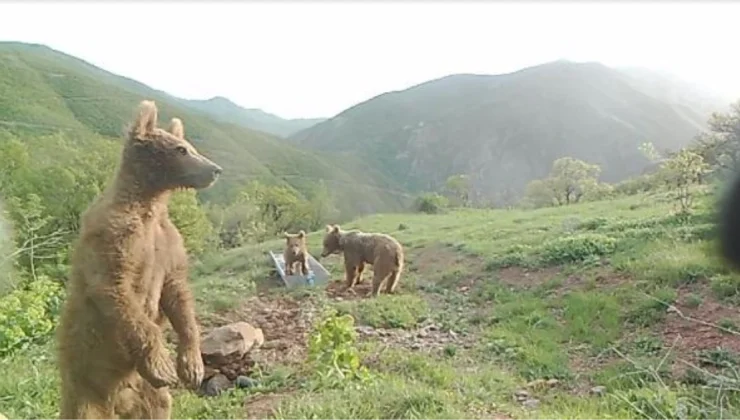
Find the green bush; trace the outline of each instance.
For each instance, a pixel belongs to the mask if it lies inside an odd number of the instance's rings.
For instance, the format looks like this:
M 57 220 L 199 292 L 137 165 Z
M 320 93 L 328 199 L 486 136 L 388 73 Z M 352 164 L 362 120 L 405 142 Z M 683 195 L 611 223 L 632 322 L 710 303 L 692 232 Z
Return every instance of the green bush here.
M 542 261 L 547 264 L 564 264 L 585 261 L 591 258 L 609 255 L 615 251 L 617 243 L 616 239 L 605 235 L 590 233 L 584 233 L 576 235 L 554 239 L 543 244 L 540 257 Z
M 213 227 L 203 207 L 198 201 L 195 191 L 179 191 L 172 195 L 169 206 L 169 211 L 172 222 L 176 226 L 183 237 L 185 246 L 189 254 L 196 255 L 200 255 L 205 251 L 209 241 L 212 237 L 213 231 Z
M 441 213 L 449 204 L 448 198 L 436 193 L 426 193 L 428 194 L 423 194 L 416 199 L 414 206 L 415 210 L 422 213 L 433 214 Z
M 52 334 L 56 325 L 63 300 L 63 289 L 60 284 L 45 278 L 41 278 L 35 281 L 28 283 L 26 287 L 17 289 L 0 299 L 0 357 L 4 357 L 31 344 L 41 343 L 47 340 Z
M 634 195 L 650 191 L 657 190 L 661 184 L 653 174 L 646 174 L 639 176 L 633 177 L 618 183 L 614 185 L 614 192 L 618 195 Z
M 591 231 L 597 230 L 599 228 L 608 224 L 609 220 L 603 217 L 597 217 L 589 219 L 583 221 L 578 224 L 578 229 L 582 230 Z
M 531 261 L 530 255 L 531 256 L 533 249 L 531 246 L 523 244 L 516 244 L 511 246 L 502 253 L 488 262 L 485 268 L 488 271 L 494 271 L 503 268 L 513 266 L 527 266 Z

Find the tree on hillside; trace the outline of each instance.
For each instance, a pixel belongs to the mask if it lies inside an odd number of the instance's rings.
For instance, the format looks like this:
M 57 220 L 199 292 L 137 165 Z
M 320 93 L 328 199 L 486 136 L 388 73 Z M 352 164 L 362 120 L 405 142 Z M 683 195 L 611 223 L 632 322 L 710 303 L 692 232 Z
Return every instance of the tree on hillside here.
M 453 201 L 466 208 L 470 204 L 471 184 L 469 176 L 464 174 L 456 174 L 447 178 L 444 189 L 448 197 Z
M 255 181 L 247 186 L 242 194 L 242 201 L 252 203 L 258 210 L 257 219 L 264 225 L 267 235 L 282 234 L 283 231 L 296 232 L 302 229 L 306 231 L 316 230 L 325 224 L 330 217 L 336 217 L 337 212 L 333 205 L 329 189 L 320 184 L 312 190 L 312 196 L 308 199 L 302 197 L 292 188 L 285 186 L 268 186 Z
M 602 169 L 597 165 L 591 164 L 568 156 L 554 161 L 551 173 L 552 183 L 556 193 L 555 198 L 560 205 L 575 203 L 579 201 L 589 188 L 595 187 L 598 183 L 598 177 Z
M 644 142 L 638 146 L 638 150 L 649 160 L 653 162 L 659 161 L 662 157 L 660 153 L 657 150 L 652 142 Z
M 700 184 L 703 176 L 708 170 L 708 166 L 704 161 L 702 156 L 687 148 L 684 148 L 663 164 L 658 176 L 665 181 L 669 189 L 673 194 L 676 201 L 679 207 L 679 213 L 684 215 L 690 213 L 693 203 L 693 186 Z
M 528 183 L 525 188 L 524 199 L 528 204 L 536 208 L 553 206 L 557 204 L 555 199 L 556 193 L 552 178 L 547 178 L 542 180 L 534 180 Z
M 259 217 L 266 225 L 272 233 L 278 233 L 284 231 L 290 231 L 298 228 L 300 224 L 310 218 L 310 211 L 306 203 L 293 191 L 287 187 L 283 186 L 268 186 L 255 181 L 249 184 L 243 193 L 248 201 L 256 204 L 259 209 Z
M 26 146 L 14 136 L 7 133 L 0 132 L 0 163 L 0 190 L 6 197 L 12 194 L 11 190 L 14 186 L 14 180 L 23 176 L 21 172 L 28 171 L 30 160 L 30 156 Z
M 229 249 L 243 246 L 248 243 L 257 242 L 263 240 L 267 237 L 267 227 L 260 217 L 260 210 L 257 203 L 251 200 L 248 194 L 239 194 L 233 202 L 225 204 L 208 203 L 206 207 L 208 216 L 216 230 L 218 238 L 218 247 L 222 249 Z
M 709 131 L 700 134 L 695 140 L 694 151 L 702 157 L 704 162 L 714 168 L 734 171 L 738 169 L 740 164 L 740 101 L 733 103 L 730 107 L 730 111 L 726 113 L 713 113 L 708 122 Z
M 322 181 L 308 189 L 310 195 L 306 199 L 289 187 L 283 186 L 266 185 L 257 181 L 253 181 L 238 192 L 234 201 L 224 204 L 211 203 L 207 207 L 207 215 L 215 227 L 220 248 L 227 249 L 243 246 L 248 243 L 260 242 L 271 239 L 285 231 L 294 232 L 300 230 L 311 231 L 319 229 L 329 222 L 335 220 L 338 214 L 331 191 Z
M 551 171 L 548 177 L 542 180 L 531 181 L 527 186 L 525 192 L 525 200 L 535 207 L 551 205 L 566 205 L 579 202 L 586 196 L 592 196 L 595 200 L 611 193 L 611 187 L 597 181 L 601 171 L 600 167 L 571 157 L 564 157 L 554 161 Z
M 320 180 L 315 187 L 311 190 L 311 194 L 309 198 L 309 220 L 307 220 L 307 225 L 305 229 L 313 230 L 322 226 L 328 222 L 334 220 L 339 216 L 339 212 L 334 204 L 335 200 L 331 191 L 323 180 Z

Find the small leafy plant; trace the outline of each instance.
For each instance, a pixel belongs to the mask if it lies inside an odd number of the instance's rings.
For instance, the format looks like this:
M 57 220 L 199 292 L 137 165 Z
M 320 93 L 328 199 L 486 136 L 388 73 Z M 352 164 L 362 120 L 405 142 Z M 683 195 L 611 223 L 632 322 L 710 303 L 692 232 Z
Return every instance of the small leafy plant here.
M 59 284 L 44 277 L 40 277 L 35 281 L 29 282 L 25 288 L 19 288 L 7 295 L 0 298 L 0 357 L 5 357 L 32 344 L 43 343 L 51 337 L 57 322 L 63 299 L 63 289 Z
M 313 388 L 340 388 L 350 383 L 365 382 L 372 378 L 366 367 L 361 366 L 359 352 L 356 346 L 356 333 L 354 329 L 354 318 L 349 314 L 339 315 L 333 308 L 318 322 L 309 337 L 308 358 L 315 382 L 311 384 Z

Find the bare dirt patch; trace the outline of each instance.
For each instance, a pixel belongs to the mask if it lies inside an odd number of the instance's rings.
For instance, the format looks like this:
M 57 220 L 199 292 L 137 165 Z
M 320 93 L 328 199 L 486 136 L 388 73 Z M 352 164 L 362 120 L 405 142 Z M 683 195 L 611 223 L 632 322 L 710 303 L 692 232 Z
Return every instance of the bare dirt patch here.
M 449 347 L 458 347 L 469 349 L 473 347 L 476 341 L 475 337 L 471 334 L 463 334 L 448 330 L 446 331 L 439 325 L 433 323 L 429 323 L 413 330 L 374 328 L 367 326 L 358 326 L 355 328 L 361 340 L 375 341 L 383 344 L 381 352 L 386 348 L 405 349 L 416 351 L 440 351 Z
M 269 365 L 277 362 L 290 364 L 299 363 L 305 359 L 308 335 L 318 312 L 318 305 L 309 296 L 298 300 L 289 296 L 276 296 L 258 295 L 246 299 L 239 308 L 229 312 L 220 318 L 219 325 L 239 321 L 244 321 L 262 329 L 265 341 L 262 347 L 251 352 L 258 365 Z
M 562 283 L 556 288 L 558 292 L 563 293 L 581 288 L 587 284 L 590 279 L 594 280 L 594 286 L 600 288 L 617 286 L 632 281 L 630 277 L 624 274 L 614 272 L 612 268 L 606 265 L 585 272 L 570 274 L 564 277 Z M 516 266 L 504 268 L 498 271 L 499 280 L 508 285 L 524 288 L 529 288 L 541 285 L 559 276 L 563 276 L 563 268 L 558 266 L 543 268 L 530 269 Z
M 540 285 L 561 274 L 561 267 L 551 267 L 539 269 L 531 269 L 515 266 L 508 267 L 498 270 L 498 277 L 499 281 L 505 284 L 517 287 L 527 288 Z
M 704 287 L 700 294 L 703 296 L 703 301 L 696 307 L 687 304 L 690 294 L 697 292 L 688 288 L 683 288 L 678 291 L 678 299 L 674 305 L 676 310 L 668 310 L 664 321 L 660 326 L 660 332 L 666 346 L 673 346 L 673 352 L 678 358 L 699 364 L 699 358 L 696 352 L 720 348 L 740 355 L 740 336 L 735 333 L 726 332 L 715 326 L 721 325 L 722 320 L 731 320 L 736 322 L 740 317 L 740 310 L 729 305 L 721 303 L 712 296 L 710 291 Z
M 561 286 L 557 287 L 557 293 L 562 295 L 575 290 L 582 289 L 587 286 L 602 290 L 633 282 L 634 280 L 628 275 L 614 272 L 609 266 L 594 269 L 596 270 L 585 273 L 577 273 L 568 275 L 564 280 Z M 591 279 L 594 283 L 589 283 Z
M 473 255 L 464 254 L 448 246 L 441 244 L 435 244 L 422 249 L 413 250 L 408 257 L 407 271 L 416 275 L 422 282 L 426 281 L 432 283 L 444 283 L 450 287 L 455 287 L 458 292 L 467 293 L 477 282 L 490 277 L 490 273 L 485 270 L 485 261 Z M 445 277 L 454 273 L 451 277 Z
M 368 297 L 372 290 L 372 270 L 369 274 L 367 268 L 364 273 L 362 282 L 358 283 L 350 290 L 346 290 L 346 282 L 343 280 L 335 280 L 328 283 L 326 287 L 326 295 L 335 300 L 360 300 Z M 399 283 L 398 290 L 400 289 L 401 285 Z
M 422 249 L 412 250 L 408 255 L 407 271 L 417 273 L 422 276 L 426 275 L 439 273 L 441 267 L 447 268 L 460 267 L 468 269 L 472 272 L 482 271 L 485 262 L 476 257 L 461 253 L 448 246 L 441 244 L 435 244 Z

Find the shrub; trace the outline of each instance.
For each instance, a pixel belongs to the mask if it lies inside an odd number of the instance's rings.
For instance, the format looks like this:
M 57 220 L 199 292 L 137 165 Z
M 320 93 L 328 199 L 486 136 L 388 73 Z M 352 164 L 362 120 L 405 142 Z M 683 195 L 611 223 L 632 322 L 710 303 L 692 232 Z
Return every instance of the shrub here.
M 545 263 L 550 264 L 562 264 L 585 261 L 591 258 L 609 255 L 615 251 L 617 242 L 614 238 L 599 234 L 589 233 L 584 233 L 573 236 L 560 238 L 546 242 L 543 246 L 540 259 Z
M 38 280 L 28 283 L 26 287 L 17 289 L 0 299 L 0 357 L 4 357 L 31 344 L 41 343 L 47 340 L 52 334 L 56 325 L 63 299 L 63 290 L 61 285 L 41 276 Z
M 442 212 L 449 204 L 448 198 L 436 193 L 426 193 L 417 198 L 414 204 L 415 211 L 430 214 L 437 214 Z
M 339 315 L 334 311 L 329 311 L 317 324 L 310 335 L 308 353 L 309 363 L 317 380 L 312 386 L 317 387 L 340 387 L 351 381 L 358 380 L 362 381 L 369 379 L 369 373 L 365 367 L 360 365 L 360 359 L 359 352 L 356 346 L 356 333 L 354 329 L 354 319 L 349 315 Z

